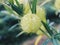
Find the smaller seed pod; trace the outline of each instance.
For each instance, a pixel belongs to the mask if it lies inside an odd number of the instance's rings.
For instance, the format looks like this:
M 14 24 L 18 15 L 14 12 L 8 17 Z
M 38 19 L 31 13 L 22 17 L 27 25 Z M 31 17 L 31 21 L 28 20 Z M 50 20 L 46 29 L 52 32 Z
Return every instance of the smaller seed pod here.
M 23 16 L 21 20 L 21 24 L 20 22 L 21 28 L 22 28 L 24 32 L 30 33 L 33 32 L 31 33 L 36 33 L 37 30 L 38 32 L 40 25 L 41 27 L 41 22 L 39 17 L 36 15 L 31 13 L 27 13 L 29 14 Z
M 55 5 L 56 9 L 60 9 L 60 0 L 55 0 Z
M 24 4 L 23 5 L 24 12 L 23 10 L 24 14 L 30 13 L 28 12 L 31 12 L 29 2 L 29 0 L 19 0 L 20 4 Z
M 44 22 L 46 22 L 46 13 L 44 8 L 42 7 L 37 6 L 36 13 L 37 16 Z

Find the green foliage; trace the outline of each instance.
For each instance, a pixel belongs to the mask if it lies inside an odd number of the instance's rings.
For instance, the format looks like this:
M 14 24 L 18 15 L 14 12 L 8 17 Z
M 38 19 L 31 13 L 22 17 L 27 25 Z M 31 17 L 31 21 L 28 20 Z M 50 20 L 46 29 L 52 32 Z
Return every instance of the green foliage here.
M 22 41 L 21 38 L 26 38 L 24 37 L 25 35 L 26 37 L 29 37 L 29 36 L 26 36 L 26 34 L 23 34 L 24 36 L 21 37 L 21 36 L 19 37 L 19 34 L 17 38 L 16 36 L 18 33 L 21 33 L 21 31 L 22 29 L 19 27 L 19 22 L 20 20 L 19 20 L 20 17 L 17 20 L 16 17 L 15 18 L 11 16 L 11 14 L 19 16 L 20 15 L 20 16 L 23 16 L 24 13 L 23 11 L 25 10 L 23 9 L 23 5 L 21 4 L 17 0 L 15 0 L 16 4 L 15 5 L 13 0 L 9 0 L 9 5 L 6 4 L 3 4 L 6 10 L 10 12 L 9 14 L 5 14 L 5 13 L 0 13 L 0 35 L 1 35 L 1 37 L 6 37 L 6 38 L 3 38 L 4 40 L 2 42 L 4 41 L 5 43 L 7 43 L 11 41 L 15 43 L 15 41 L 17 41 L 18 40 L 20 42 L 19 40 L 21 40 Z M 46 41 L 44 41 L 43 45 L 45 45 L 48 44 L 48 42 L 50 42 L 51 41 L 53 43 L 53 45 L 59 45 L 58 41 L 60 41 L 60 33 L 57 32 L 52 26 L 49 26 L 49 24 L 48 23 L 45 23 L 43 21 L 40 22 L 42 23 L 46 30 L 46 32 L 45 31 L 43 31 L 43 29 L 40 29 L 48 38 Z M 31 11 L 32 10 L 32 13 L 36 13 L 36 4 L 37 4 L 37 0 L 33 0 Z M 48 9 L 51 12 L 53 7 Z M 9 40 L 7 42 L 4 41 L 5 39 Z M 45 7 L 48 8 L 49 4 L 48 4 L 48 6 Z M 3 16 L 2 15 L 5 15 L 6 17 Z M 54 6 L 51 4 L 52 6 Z M 54 10 L 56 9 L 54 8 Z M 3 19 L 2 17 L 4 17 Z M 50 9 L 51 9 L 51 10 Z M 48 12 L 47 13 L 48 13 Z M 11 16 L 11 17 L 10 16 Z M 16 21 L 17 21 L 17 22 Z M 15 22 L 16 22 L 16 23 Z M 20 38 L 20 39 L 19 38 Z M 2 40 L 2 39 L 1 39 Z M 11 39 L 12 39 L 12 40 Z M 23 40 L 24 40 L 24 39 Z
M 8 10 L 11 13 L 15 14 L 15 15 L 21 15 L 22 16 L 23 15 L 23 5 L 22 4 L 19 4 L 19 2 L 17 0 L 15 0 L 15 2 L 14 2 L 14 0 L 9 0 L 8 2 L 9 2 L 9 5 L 6 4 L 4 4 L 5 9 Z M 15 3 L 16 2 L 16 4 Z M 10 6 L 9 6 L 10 5 Z
M 42 20 L 42 23 L 46 29 L 47 33 L 52 37 L 48 37 L 48 36 L 45 32 L 46 36 L 49 38 L 48 39 L 44 41 L 43 45 L 46 45 L 50 42 L 52 42 L 53 45 L 60 45 L 59 40 L 60 42 L 60 33 L 59 33 L 52 27 L 48 25 L 50 24 L 46 23 L 45 24 Z

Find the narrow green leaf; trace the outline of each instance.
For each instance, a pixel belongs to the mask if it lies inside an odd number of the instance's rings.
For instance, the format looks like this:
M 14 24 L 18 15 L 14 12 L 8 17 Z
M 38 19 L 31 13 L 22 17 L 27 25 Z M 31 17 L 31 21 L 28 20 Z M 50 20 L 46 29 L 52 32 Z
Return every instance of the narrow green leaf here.
M 31 8 L 32 12 L 32 13 L 36 14 L 36 8 L 37 0 L 33 0 L 32 3 L 32 10 Z
M 14 11 L 11 7 L 6 4 L 3 4 L 6 10 L 11 14 L 13 14 L 17 17 L 19 17 L 18 13 L 14 12 Z M 20 15 L 20 17 L 21 17 L 21 16 Z
M 50 28 L 48 24 L 43 22 L 44 21 L 41 21 L 44 26 L 45 27 L 47 31 L 50 35 L 51 37 L 53 34 L 53 32 Z
M 17 1 L 19 0 L 15 0 L 16 3 L 19 10 L 20 10 L 21 14 L 23 14 L 23 4 L 21 4 Z
M 52 38 L 48 35 L 50 34 L 46 34 L 48 33 L 44 31 L 40 28 L 39 28 L 41 32 L 45 34 L 47 37 Z
M 15 5 L 11 5 L 12 9 L 17 13 L 22 16 L 23 12 L 23 11 L 22 7 L 21 9 Z

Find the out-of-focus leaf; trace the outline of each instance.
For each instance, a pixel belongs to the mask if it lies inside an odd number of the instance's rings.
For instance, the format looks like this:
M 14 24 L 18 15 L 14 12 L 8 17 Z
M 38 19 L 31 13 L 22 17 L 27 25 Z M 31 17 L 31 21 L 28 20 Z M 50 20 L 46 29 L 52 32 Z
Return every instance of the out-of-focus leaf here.
M 60 33 L 58 33 L 54 36 L 60 36 Z
M 11 13 L 11 14 L 15 14 L 14 13 L 11 7 L 5 4 L 4 5 L 5 9 Z
M 2 5 L 4 4 L 0 4 L 0 11 L 5 10 L 4 6 Z
M 14 0 L 9 0 L 10 5 L 11 4 L 14 4 Z
M 59 40 L 60 42 L 60 33 L 58 33 L 54 35 L 54 38 Z
M 50 26 L 52 29 L 53 33 L 57 34 L 58 33 L 56 29 L 54 27 Z
M 52 40 L 53 44 L 54 45 L 60 45 L 58 41 L 58 40 L 53 38 Z
M 20 5 L 18 1 L 19 0 L 15 0 L 16 3 L 19 8 L 20 6 Z
M 43 43 L 42 45 L 47 45 L 50 41 L 51 43 L 51 39 L 46 39 Z

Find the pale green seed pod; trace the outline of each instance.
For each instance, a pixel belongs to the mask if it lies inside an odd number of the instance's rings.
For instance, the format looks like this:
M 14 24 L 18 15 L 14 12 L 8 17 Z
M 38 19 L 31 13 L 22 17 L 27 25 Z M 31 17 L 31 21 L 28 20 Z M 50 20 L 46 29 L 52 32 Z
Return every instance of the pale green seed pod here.
M 40 25 L 41 27 L 41 22 L 39 17 L 36 15 L 31 13 L 27 13 L 29 14 L 23 16 L 21 20 L 21 24 L 20 22 L 21 28 L 22 28 L 24 32 L 30 33 L 33 32 L 31 33 L 36 33 L 37 30 L 38 32 Z

